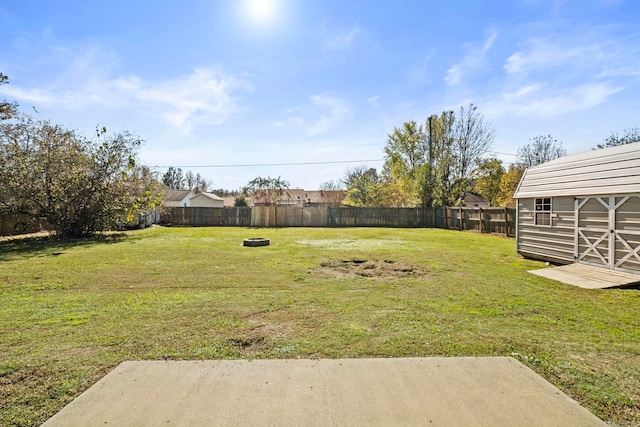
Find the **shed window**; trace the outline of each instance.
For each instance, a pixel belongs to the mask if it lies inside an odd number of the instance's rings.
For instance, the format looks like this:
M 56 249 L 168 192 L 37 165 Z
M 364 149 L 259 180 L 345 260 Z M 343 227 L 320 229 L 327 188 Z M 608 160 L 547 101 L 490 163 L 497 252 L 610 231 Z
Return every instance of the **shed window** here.
M 535 198 L 535 225 L 551 226 L 551 198 Z

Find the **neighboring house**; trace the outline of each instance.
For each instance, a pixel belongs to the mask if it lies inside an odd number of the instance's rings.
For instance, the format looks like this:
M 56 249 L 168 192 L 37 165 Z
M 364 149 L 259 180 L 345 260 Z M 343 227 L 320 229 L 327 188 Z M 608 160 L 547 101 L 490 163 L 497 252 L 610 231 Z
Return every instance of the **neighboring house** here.
M 164 194 L 162 200 L 162 206 L 167 207 L 188 207 L 190 199 L 195 196 L 194 192 L 190 190 L 167 190 Z
M 346 192 L 341 190 L 314 190 L 310 191 L 301 189 L 290 189 L 285 196 L 277 201 L 277 205 L 282 206 L 296 206 L 300 207 L 319 206 L 332 205 L 339 206 L 346 196 Z
M 236 200 L 235 196 L 224 196 L 226 197 L 222 197 L 224 207 L 235 207 L 235 200 Z
M 472 192 L 466 192 L 463 197 L 463 202 L 462 206 L 467 207 L 474 207 L 484 209 L 490 208 L 488 201 L 480 195 Z
M 577 262 L 622 271 L 640 273 L 640 142 L 564 157 L 526 170 L 514 195 L 517 202 L 516 241 L 518 252 L 527 257 L 562 264 Z
M 212 193 L 201 192 L 189 199 L 189 207 L 203 207 L 224 208 L 224 200 L 220 197 Z

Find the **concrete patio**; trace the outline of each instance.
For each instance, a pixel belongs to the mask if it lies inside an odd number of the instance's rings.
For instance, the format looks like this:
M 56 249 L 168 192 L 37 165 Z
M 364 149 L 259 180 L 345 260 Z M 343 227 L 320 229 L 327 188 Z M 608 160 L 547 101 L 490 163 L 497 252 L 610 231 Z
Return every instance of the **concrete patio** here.
M 508 357 L 477 358 L 473 357 L 451 358 L 435 357 L 429 358 L 313 360 L 163 361 L 124 362 L 44 424 L 44 426 L 272 426 L 388 426 L 605 426 L 602 421 L 520 362 Z

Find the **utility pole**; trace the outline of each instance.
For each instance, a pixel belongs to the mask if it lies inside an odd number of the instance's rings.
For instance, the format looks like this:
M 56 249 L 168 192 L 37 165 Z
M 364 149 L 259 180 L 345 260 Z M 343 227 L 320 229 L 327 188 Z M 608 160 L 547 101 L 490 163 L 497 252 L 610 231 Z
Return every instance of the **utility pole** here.
M 434 115 L 428 116 L 429 132 L 429 192 L 430 190 L 428 205 L 429 207 L 433 207 L 433 148 L 433 143 L 432 139 L 433 137 L 432 126 L 432 122 L 434 118 L 438 118 Z

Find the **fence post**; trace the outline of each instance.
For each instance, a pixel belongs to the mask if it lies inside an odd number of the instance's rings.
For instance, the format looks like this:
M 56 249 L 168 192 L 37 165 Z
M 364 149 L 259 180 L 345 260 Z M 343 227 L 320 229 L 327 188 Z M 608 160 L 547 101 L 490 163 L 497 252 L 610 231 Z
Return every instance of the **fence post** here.
M 479 223 L 480 229 L 481 234 L 483 231 L 484 213 L 482 208 L 479 208 L 479 219 L 480 225 Z
M 443 210 L 444 218 L 444 229 L 448 229 L 449 227 L 449 217 L 450 209 L 446 207 L 445 206 Z
M 509 236 L 509 216 L 508 207 L 505 207 L 504 209 L 505 221 L 505 234 L 508 238 Z

